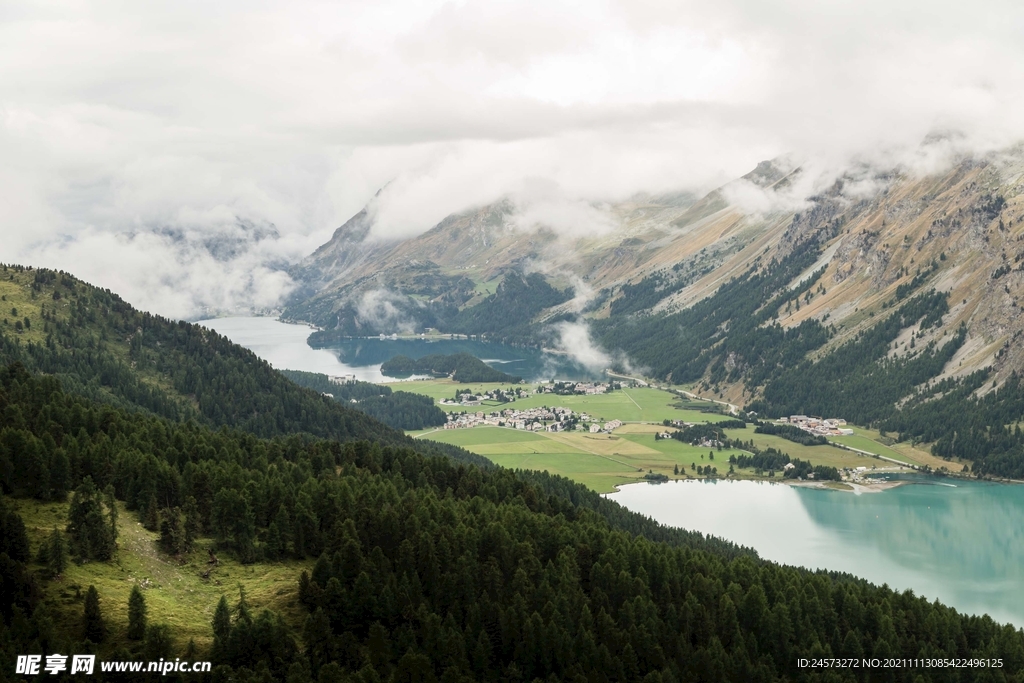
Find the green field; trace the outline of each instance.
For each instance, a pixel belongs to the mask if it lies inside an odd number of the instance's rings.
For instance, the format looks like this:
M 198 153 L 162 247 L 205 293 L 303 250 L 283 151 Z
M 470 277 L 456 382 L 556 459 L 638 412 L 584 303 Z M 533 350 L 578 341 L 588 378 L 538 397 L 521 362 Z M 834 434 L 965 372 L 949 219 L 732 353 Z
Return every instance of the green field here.
M 788 454 L 793 458 L 809 461 L 813 465 L 824 465 L 839 468 L 854 468 L 862 466 L 884 466 L 886 462 L 833 446 L 827 445 L 808 446 L 796 443 L 775 435 L 755 434 L 752 428 L 744 430 L 726 430 L 729 437 L 734 439 L 738 438 L 747 441 L 752 439 L 757 447 L 763 449 L 771 447 Z
M 830 442 L 831 441 L 893 459 L 905 463 L 914 463 L 911 459 L 887 446 L 863 435 L 854 434 L 849 436 L 838 436 L 828 437 Z
M 722 476 L 728 471 L 728 456 L 738 451 L 714 451 L 714 460 L 709 459 L 709 449 L 699 448 L 673 440 L 655 440 L 653 426 L 647 432 L 590 435 L 583 433 L 530 433 L 507 428 L 491 427 L 476 427 L 471 429 L 443 430 L 431 433 L 425 438 L 461 446 L 506 467 L 546 471 L 572 479 L 600 492 L 610 492 L 617 485 L 641 480 L 650 471 L 673 477 L 676 464 L 692 475 L 692 465 L 714 465 Z
M 158 534 L 145 530 L 138 522 L 136 514 L 125 509 L 119 502 L 118 551 L 112 562 L 89 562 L 81 565 L 71 562 L 60 580 L 44 582 L 44 600 L 55 608 L 52 612 L 64 621 L 58 625 L 70 633 L 79 633 L 85 593 L 90 585 L 96 586 L 107 627 L 115 639 L 124 639 L 127 625 L 127 601 L 133 585 L 142 587 L 148 610 L 148 623 L 169 623 L 176 637 L 175 648 L 183 649 L 191 638 L 203 650 L 212 643 L 211 623 L 214 609 L 221 595 L 226 595 L 231 605 L 237 604 L 241 585 L 254 615 L 265 608 L 277 611 L 296 632 L 300 631 L 306 613 L 297 600 L 298 577 L 302 569 L 312 567 L 312 561 L 279 561 L 269 564 L 241 565 L 226 552 L 217 556 L 220 562 L 207 580 L 200 577 L 207 569 L 207 549 L 213 546 L 213 539 L 199 539 L 196 551 L 177 560 L 159 550 L 156 542 Z M 33 500 L 7 498 L 7 504 L 23 518 L 30 538 L 34 557 L 42 540 L 56 527 L 63 530 L 67 524 L 67 503 L 44 503 Z
M 432 440 L 460 446 L 517 443 L 533 443 L 545 441 L 544 437 L 534 433 L 520 430 L 492 427 L 481 427 L 472 429 L 434 430 L 428 438 Z M 418 432 L 423 435 L 426 432 Z
M 461 446 L 501 465 L 516 468 L 544 470 L 576 480 L 600 492 L 612 491 L 616 485 L 641 480 L 648 471 L 672 476 L 676 465 L 685 469 L 685 476 L 694 476 L 693 465 L 713 465 L 721 476 L 728 473 L 728 456 L 740 450 L 715 452 L 714 464 L 708 458 L 708 449 L 695 447 L 673 440 L 655 440 L 654 434 L 665 419 L 699 423 L 731 419 L 728 415 L 700 412 L 699 408 L 710 403 L 684 399 L 661 389 L 637 387 L 591 396 L 534 395 L 506 404 L 484 404 L 475 410 L 493 411 L 505 408 L 566 407 L 578 413 L 586 413 L 602 423 L 616 418 L 627 423 L 612 435 L 590 435 L 579 432 L 563 433 L 533 433 L 493 427 L 453 430 L 425 430 L 411 435 Z M 753 428 L 726 430 L 730 439 L 752 440 L 759 449 L 774 447 L 793 458 L 836 468 L 883 467 L 890 463 L 832 445 L 806 446 L 773 435 L 755 434 Z M 833 441 L 909 464 L 938 465 L 937 459 L 918 449 L 911 455 L 880 443 L 879 433 L 856 427 L 854 436 L 830 437 Z M 440 399 L 453 397 L 456 389 L 468 388 L 477 393 L 502 386 L 497 384 L 459 384 L 450 380 L 435 380 L 396 383 L 390 386 Z M 737 470 L 733 475 L 742 478 L 755 476 L 752 470 Z M 441 406 L 452 413 L 475 409 L 459 406 Z
M 710 406 L 715 404 L 688 401 L 684 404 L 689 408 L 681 409 L 673 406 L 680 401 L 677 396 L 662 390 L 645 387 L 623 389 L 605 394 L 582 396 L 562 396 L 551 394 L 534 395 L 509 403 L 486 402 L 475 410 L 493 411 L 508 408 L 523 409 L 546 406 L 559 406 L 568 408 L 580 413 L 586 413 L 602 422 L 617 419 L 627 422 L 661 422 L 666 419 L 694 422 L 716 421 L 731 419 L 727 415 L 700 412 L 698 408 L 703 405 Z M 499 388 L 508 389 L 509 385 L 493 383 L 462 384 L 446 379 L 430 379 L 386 384 L 394 390 L 400 390 L 430 396 L 436 401 L 454 398 L 456 390 L 466 389 L 478 393 Z M 461 406 L 441 406 L 442 410 L 450 412 L 460 412 L 474 409 Z M 535 385 L 519 385 L 520 388 L 532 391 Z
M 599 492 L 611 492 L 616 484 L 627 483 L 643 478 L 636 465 L 632 465 L 627 455 L 615 454 L 605 455 L 576 446 L 571 438 L 554 439 L 554 435 L 531 433 L 508 428 L 490 427 L 478 427 L 470 429 L 446 430 L 431 433 L 428 438 L 445 443 L 461 446 L 486 457 L 497 464 L 510 468 L 546 471 L 578 481 Z

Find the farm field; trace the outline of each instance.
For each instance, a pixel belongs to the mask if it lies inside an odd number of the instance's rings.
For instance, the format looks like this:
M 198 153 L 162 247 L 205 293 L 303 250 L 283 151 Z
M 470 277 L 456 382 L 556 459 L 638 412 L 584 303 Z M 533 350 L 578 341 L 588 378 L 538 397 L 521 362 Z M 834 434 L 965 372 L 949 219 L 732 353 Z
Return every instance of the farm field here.
M 862 450 L 874 453 L 886 457 L 908 463 L 915 464 L 913 460 L 887 446 L 864 435 L 855 434 L 848 436 L 841 436 L 827 437 L 831 441 Z
M 579 413 L 586 413 L 601 421 L 617 419 L 627 422 L 661 422 L 666 419 L 694 422 L 714 422 L 731 418 L 726 415 L 700 412 L 699 407 L 704 404 L 697 402 L 685 402 L 687 408 L 683 409 L 673 406 L 680 401 L 677 396 L 663 390 L 646 387 L 638 387 L 619 390 L 605 394 L 573 396 L 562 396 L 551 394 L 535 395 L 509 403 L 485 402 L 477 409 L 488 411 L 510 408 L 523 409 L 546 406 L 562 406 Z M 432 379 L 390 383 L 385 385 L 395 389 L 429 396 L 437 401 L 454 398 L 456 390 L 468 389 L 476 394 L 499 388 L 508 389 L 509 385 L 497 383 L 477 383 L 463 384 L 447 379 Z M 439 406 L 447 412 L 461 412 L 468 409 L 462 406 Z M 518 385 L 519 388 L 533 390 L 536 385 Z
M 208 580 L 200 577 L 207 569 L 207 549 L 213 546 L 213 539 L 199 538 L 196 550 L 178 560 L 157 548 L 158 533 L 147 531 L 137 520 L 137 515 L 118 502 L 118 553 L 112 562 L 69 563 L 61 580 L 44 582 L 44 599 L 65 622 L 56 624 L 70 633 L 79 633 L 85 593 L 90 585 L 96 586 L 107 627 L 118 639 L 123 638 L 127 627 L 127 605 L 132 586 L 138 584 L 144 592 L 150 624 L 163 623 L 170 625 L 176 638 L 175 647 L 183 650 L 191 638 L 203 650 L 212 644 L 212 616 L 221 595 L 225 595 L 232 606 L 237 604 L 241 586 L 254 616 L 266 607 L 280 614 L 294 631 L 299 631 L 306 614 L 297 599 L 298 577 L 302 569 L 311 569 L 312 561 L 276 561 L 271 564 L 242 565 L 225 552 L 218 556 L 219 562 Z M 67 504 L 8 498 L 6 503 L 23 518 L 31 543 L 33 557 L 54 526 L 63 530 L 67 524 Z
M 692 476 L 692 465 L 714 465 L 722 476 L 728 471 L 728 457 L 739 450 L 714 451 L 714 462 L 708 458 L 709 449 L 695 447 L 672 440 L 655 440 L 654 435 L 657 430 L 654 425 L 625 425 L 634 429 L 610 434 L 560 433 L 530 433 L 500 427 L 476 427 L 471 429 L 443 430 L 422 434 L 424 438 L 461 446 L 506 467 L 541 470 L 567 477 L 600 492 L 611 492 L 616 485 L 641 480 L 648 471 L 673 476 L 676 464 Z M 635 429 L 646 427 L 647 432 Z
M 792 458 L 809 461 L 813 465 L 824 465 L 839 468 L 854 468 L 862 466 L 869 467 L 886 465 L 885 461 L 865 456 L 833 446 L 825 445 L 807 446 L 790 441 L 779 436 L 754 433 L 752 428 L 745 429 L 726 430 L 728 437 L 745 441 L 752 440 L 757 447 L 763 449 L 771 447 L 788 454 Z
M 638 386 L 600 395 L 578 396 L 537 395 L 505 404 L 483 404 L 479 409 L 487 411 L 508 407 L 525 408 L 559 405 L 591 416 L 602 423 L 616 418 L 626 422 L 612 434 L 590 434 L 581 432 L 535 433 L 498 427 L 410 432 L 411 436 L 456 444 L 506 467 L 544 470 L 576 480 L 600 492 L 612 491 L 616 485 L 640 480 L 649 472 L 674 476 L 675 465 L 682 469 L 681 476 L 695 476 L 694 465 L 717 467 L 720 477 L 729 471 L 728 455 L 746 451 L 732 450 L 715 451 L 713 464 L 708 457 L 708 449 L 670 440 L 655 440 L 655 433 L 666 429 L 660 424 L 665 418 L 695 423 L 728 420 L 731 416 L 699 411 L 708 403 L 684 399 L 661 389 Z M 729 438 L 753 442 L 759 448 L 774 447 L 794 458 L 836 468 L 887 467 L 890 463 L 835 446 L 806 446 L 773 435 L 755 434 L 752 428 L 725 430 Z M 829 438 L 836 442 L 912 465 L 926 464 L 934 468 L 950 464 L 908 444 L 885 445 L 876 431 L 855 427 L 855 435 Z M 395 388 L 424 394 L 437 399 L 453 397 L 456 389 L 468 388 L 476 393 L 503 386 L 498 384 L 463 385 L 449 380 L 438 379 L 392 384 Z M 733 476 L 743 478 L 754 477 L 753 469 L 736 469 Z M 442 406 L 450 412 L 467 410 L 460 406 Z
M 430 433 L 426 438 L 463 447 L 505 467 L 543 471 L 567 477 L 600 492 L 611 492 L 617 484 L 630 483 L 643 478 L 638 465 L 633 460 L 646 454 L 646 449 L 637 448 L 636 444 L 606 435 L 605 444 L 594 439 L 592 444 L 584 440 L 587 435 L 549 434 L 537 434 L 501 427 L 476 427 L 471 429 L 443 430 Z M 625 442 L 619 450 L 610 445 Z
M 915 464 L 926 465 L 936 470 L 944 467 L 949 470 L 956 472 L 960 471 L 966 463 L 970 465 L 970 461 L 958 459 L 950 460 L 945 460 L 931 454 L 927 446 L 923 444 L 915 445 L 907 441 L 894 443 L 888 446 L 880 442 L 881 436 L 877 430 L 857 426 L 849 425 L 855 432 L 854 437 L 841 437 L 845 438 L 863 437 L 871 442 L 869 446 L 859 446 L 854 443 L 848 444 L 853 447 L 878 453 L 885 456 Z M 841 441 L 837 437 L 835 441 Z
M 498 388 L 509 389 L 512 385 L 496 383 L 461 383 L 448 379 L 424 379 L 418 380 L 399 381 L 383 383 L 394 391 L 404 391 L 429 396 L 438 402 L 443 399 L 453 399 L 457 389 L 467 389 L 475 393 L 491 390 Z M 526 389 L 532 389 L 532 385 L 514 385 Z M 448 406 L 440 406 L 445 410 L 449 411 L 454 407 Z

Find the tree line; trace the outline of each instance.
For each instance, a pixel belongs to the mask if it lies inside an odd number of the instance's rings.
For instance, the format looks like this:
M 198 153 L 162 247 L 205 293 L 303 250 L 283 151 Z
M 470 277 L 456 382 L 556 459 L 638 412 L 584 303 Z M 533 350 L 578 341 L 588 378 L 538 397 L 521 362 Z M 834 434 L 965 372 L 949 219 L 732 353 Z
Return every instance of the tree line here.
M 403 391 L 394 391 L 389 387 L 361 381 L 331 382 L 326 374 L 287 370 L 281 370 L 282 374 L 300 386 L 316 391 L 365 414 L 395 429 L 414 430 L 443 425 L 447 420 L 447 416 L 430 397 Z
M 468 383 L 492 382 L 518 384 L 523 378 L 505 373 L 492 367 L 469 353 L 461 352 L 447 355 L 433 354 L 414 359 L 404 355 L 397 355 L 384 362 L 381 367 L 382 374 L 389 377 L 401 378 L 417 375 L 449 376 L 457 382 Z

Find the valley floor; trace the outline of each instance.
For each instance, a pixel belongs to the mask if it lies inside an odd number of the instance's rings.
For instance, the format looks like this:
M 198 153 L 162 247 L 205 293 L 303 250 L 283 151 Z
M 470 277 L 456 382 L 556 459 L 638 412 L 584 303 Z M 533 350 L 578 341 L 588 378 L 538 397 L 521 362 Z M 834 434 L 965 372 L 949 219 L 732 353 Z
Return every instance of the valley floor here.
M 611 492 L 620 485 L 644 480 L 646 474 L 660 474 L 673 478 L 696 478 L 695 467 L 715 467 L 720 478 L 729 472 L 729 456 L 747 452 L 736 449 L 711 450 L 668 439 L 655 439 L 655 434 L 666 430 L 660 423 L 666 419 L 697 423 L 727 420 L 732 416 L 700 411 L 715 408 L 709 401 L 681 401 L 677 395 L 655 387 L 634 387 L 599 395 L 581 396 L 535 395 L 504 404 L 486 402 L 475 409 L 487 412 L 510 407 L 518 409 L 546 406 L 559 406 L 590 414 L 603 421 L 618 419 L 625 423 L 610 434 L 578 432 L 531 432 L 492 426 L 450 430 L 435 429 L 409 433 L 413 436 L 461 446 L 505 467 L 546 471 L 578 481 L 601 493 Z M 855 427 L 853 436 L 830 437 L 829 445 L 804 446 L 774 435 L 757 434 L 750 428 L 725 430 L 730 439 L 752 440 L 759 449 L 773 447 L 798 459 L 839 469 L 865 467 L 867 471 L 907 471 L 924 466 L 958 472 L 965 463 L 946 461 L 908 443 L 890 443 L 875 430 Z M 423 380 L 390 385 L 394 388 L 430 396 L 448 413 L 473 409 L 440 404 L 440 400 L 454 396 L 456 389 L 469 389 L 478 393 L 502 386 L 495 384 L 460 384 L 450 380 Z M 739 479 L 762 479 L 752 469 L 737 468 L 729 477 Z M 876 485 L 859 484 L 860 489 L 869 490 Z M 854 490 L 851 484 L 832 488 Z

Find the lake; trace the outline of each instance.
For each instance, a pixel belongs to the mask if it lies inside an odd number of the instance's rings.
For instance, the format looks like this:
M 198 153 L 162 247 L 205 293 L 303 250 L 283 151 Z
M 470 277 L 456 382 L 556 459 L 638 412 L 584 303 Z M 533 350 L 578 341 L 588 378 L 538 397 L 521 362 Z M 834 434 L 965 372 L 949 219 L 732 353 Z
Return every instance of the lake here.
M 627 485 L 607 497 L 662 523 L 715 535 L 755 549 L 763 558 L 790 565 L 844 571 L 877 583 L 939 600 L 965 613 L 987 613 L 997 620 L 1024 626 L 1024 486 L 944 479 L 913 475 L 906 477 L 911 483 L 876 493 L 857 494 L 751 481 L 692 481 Z
M 373 382 L 396 381 L 379 373 L 381 364 L 396 355 L 405 355 L 414 358 L 435 354 L 470 353 L 495 368 L 531 381 L 546 379 L 600 379 L 601 374 L 575 363 L 567 357 L 534 349 L 514 347 L 496 343 L 459 339 L 349 339 L 323 349 L 313 349 L 305 342 L 313 330 L 305 325 L 287 324 L 268 317 L 228 317 L 200 321 L 196 323 L 214 330 L 252 351 L 278 369 L 300 370 L 333 375 L 354 374 L 359 380 Z

